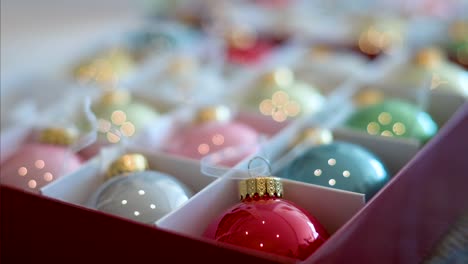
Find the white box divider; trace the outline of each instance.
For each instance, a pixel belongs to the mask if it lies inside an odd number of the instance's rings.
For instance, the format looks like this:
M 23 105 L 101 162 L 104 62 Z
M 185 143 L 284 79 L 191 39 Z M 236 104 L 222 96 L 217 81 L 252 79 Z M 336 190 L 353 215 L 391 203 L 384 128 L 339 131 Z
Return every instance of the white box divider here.
M 380 158 L 388 170 L 391 176 L 395 175 L 400 170 L 413 158 L 420 148 L 419 142 L 411 139 L 394 138 L 379 136 L 375 136 L 360 132 L 347 129 L 338 128 L 332 132 L 335 140 L 336 141 L 344 141 L 360 145 L 367 149 Z
M 231 170 L 226 170 L 225 175 L 219 175 L 220 178 L 195 195 L 188 203 L 157 221 L 156 225 L 164 229 L 166 229 L 189 236 L 200 238 L 204 230 L 210 222 L 213 219 L 225 210 L 239 201 L 237 180 L 230 177 L 238 177 L 240 172 L 247 171 L 248 162 L 256 156 L 262 156 L 274 160 L 288 144 L 288 139 L 295 135 L 300 131 L 307 119 L 302 118 L 297 120 L 267 141 L 262 144 L 262 148 L 257 153 L 253 154 L 246 158 Z M 330 233 L 334 232 L 364 206 L 364 195 L 335 189 L 288 180 L 284 180 L 285 198 L 299 205 L 317 217 L 322 223 Z M 337 207 L 333 207 L 336 203 Z M 242 177 L 249 177 L 245 175 Z
M 20 147 L 31 133 L 31 128 L 26 125 L 20 125 L 18 126 L 13 126 L 6 129 L 1 133 L 0 138 L 0 146 L 1 144 L 0 153 L 0 164 L 6 161 L 10 156 L 14 154 L 16 150 Z
M 460 95 L 447 93 L 445 92 L 435 90 L 431 92 L 430 100 L 427 111 L 429 113 L 439 126 L 439 128 L 445 124 L 453 115 L 468 99 Z
M 210 222 L 230 207 L 239 202 L 240 198 L 238 192 L 238 181 L 234 179 L 230 179 L 228 174 L 213 183 L 197 194 L 188 202 L 177 210 L 167 215 L 155 223 L 158 227 L 193 237 L 201 237 L 204 231 Z M 298 205 L 316 217 L 324 226 L 328 232 L 333 233 L 345 223 L 364 206 L 364 196 L 360 194 L 292 181 L 284 180 L 284 198 Z
M 122 153 L 122 150 L 117 147 L 109 147 L 102 150 L 100 155 L 87 162 L 81 169 L 69 175 L 60 178 L 41 189 L 41 193 L 46 196 L 74 204 L 89 207 L 87 203 L 92 195 L 105 180 L 105 170 L 110 163 Z M 195 193 L 200 191 L 215 179 L 201 174 L 199 163 L 195 161 L 186 159 L 176 159 L 163 153 L 153 152 L 139 148 L 128 147 L 124 153 L 142 153 L 148 160 L 150 169 L 166 173 L 176 178 L 182 182 Z

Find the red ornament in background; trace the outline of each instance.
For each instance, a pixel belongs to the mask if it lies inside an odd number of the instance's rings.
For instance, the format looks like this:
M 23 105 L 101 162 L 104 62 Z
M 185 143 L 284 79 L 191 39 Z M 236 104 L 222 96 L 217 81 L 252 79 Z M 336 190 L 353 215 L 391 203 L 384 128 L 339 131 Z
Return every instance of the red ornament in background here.
M 274 48 L 283 44 L 287 39 L 287 37 L 280 34 L 262 34 L 247 26 L 235 26 L 226 33 L 225 39 L 227 43 L 226 51 L 226 56 L 229 62 L 240 64 L 250 65 L 258 63 L 270 54 Z
M 207 227 L 204 236 L 218 241 L 297 259 L 304 260 L 319 248 L 329 237 L 328 233 L 316 219 L 303 209 L 286 200 L 282 199 L 282 185 L 279 178 L 269 177 L 259 177 L 245 180 L 240 182 L 241 203 L 235 205 L 227 210 Z
M 229 46 L 227 50 L 227 56 L 229 61 L 234 63 L 245 64 L 249 65 L 250 64 L 254 64 L 260 61 L 266 57 L 271 51 L 274 47 L 274 44 L 266 41 L 258 41 L 250 47 L 246 48 L 241 48 L 233 46 Z

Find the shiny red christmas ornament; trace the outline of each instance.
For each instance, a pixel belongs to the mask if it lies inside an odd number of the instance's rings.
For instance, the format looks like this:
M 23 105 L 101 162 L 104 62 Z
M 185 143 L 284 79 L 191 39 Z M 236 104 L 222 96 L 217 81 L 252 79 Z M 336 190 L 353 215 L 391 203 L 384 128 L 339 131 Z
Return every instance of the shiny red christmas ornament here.
M 306 211 L 289 201 L 282 199 L 282 185 L 279 178 L 269 177 L 259 177 L 245 180 L 240 182 L 241 202 L 228 209 L 207 227 L 204 236 L 218 241 L 245 247 L 297 259 L 304 260 L 319 248 L 329 237 L 328 233 L 318 221 Z

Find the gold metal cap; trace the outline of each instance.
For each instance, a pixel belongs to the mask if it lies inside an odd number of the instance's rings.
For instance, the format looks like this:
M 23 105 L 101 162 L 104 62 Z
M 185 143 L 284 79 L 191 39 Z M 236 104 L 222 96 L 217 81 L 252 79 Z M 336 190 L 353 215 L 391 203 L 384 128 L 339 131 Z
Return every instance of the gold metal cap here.
M 331 55 L 332 51 L 333 50 L 329 47 L 325 45 L 313 45 L 315 46 L 311 47 L 309 52 L 311 56 L 312 56 L 315 58 L 325 58 Z
M 46 128 L 40 132 L 39 138 L 39 142 L 40 142 L 48 144 L 61 145 L 68 146 L 74 143 L 76 140 L 78 136 L 78 132 L 75 130 L 67 128 Z
M 290 147 L 293 147 L 298 145 L 302 143 L 311 143 L 315 145 L 328 144 L 332 143 L 333 139 L 333 135 L 331 131 L 328 129 L 318 127 L 315 127 L 311 128 L 307 128 L 302 131 L 299 135 L 293 142 Z
M 99 103 L 103 105 L 124 105 L 130 103 L 131 99 L 131 95 L 128 91 L 124 90 L 109 90 L 104 93 L 101 97 Z
M 414 63 L 417 65 L 422 66 L 428 68 L 433 68 L 440 65 L 440 63 L 444 60 L 444 56 L 442 51 L 440 49 L 434 48 L 424 48 L 417 53 L 414 58 Z
M 254 46 L 257 40 L 257 33 L 253 30 L 250 28 L 246 26 L 238 26 L 228 31 L 226 38 L 230 46 L 240 49 L 246 49 L 250 48 Z
M 225 121 L 229 121 L 231 118 L 231 112 L 229 108 L 225 106 L 208 106 L 210 107 L 205 107 L 201 108 L 198 110 L 194 119 L 194 122 L 198 124 L 216 121 L 224 122 Z
M 129 72 L 133 67 L 133 60 L 132 56 L 127 49 L 121 48 L 111 48 L 111 49 L 100 52 L 96 54 L 91 58 L 87 58 L 79 63 L 75 68 L 73 72 L 74 77 L 81 81 L 94 81 L 102 85 L 109 85 L 113 84 L 123 75 Z
M 184 75 L 189 74 L 195 71 L 196 71 L 197 67 L 196 61 L 192 58 L 187 56 L 179 56 L 174 59 L 174 60 L 170 62 L 168 69 L 169 74 L 174 75 L 172 76 L 180 75 Z
M 269 87 L 279 87 L 283 88 L 288 86 L 292 84 L 295 80 L 294 73 L 289 68 L 283 67 L 279 67 L 263 75 L 261 80 L 263 85 L 265 85 Z
M 365 90 L 359 92 L 354 96 L 353 100 L 355 104 L 359 106 L 363 106 L 370 105 L 382 102 L 384 99 L 384 93 L 376 89 L 363 89 Z
M 450 37 L 455 41 L 459 41 L 468 40 L 468 20 L 455 20 L 451 25 L 449 31 Z
M 113 162 L 109 167 L 107 173 L 107 177 L 108 179 L 114 176 L 135 172 L 144 171 L 149 168 L 147 159 L 141 154 L 133 153 L 131 154 L 127 154 L 120 157 Z
M 260 196 L 264 196 L 266 194 L 271 197 L 283 197 L 283 186 L 280 178 L 274 177 L 257 177 L 255 178 L 251 178 L 239 181 L 239 192 L 241 200 L 242 200 L 248 197 L 253 197 L 256 193 Z

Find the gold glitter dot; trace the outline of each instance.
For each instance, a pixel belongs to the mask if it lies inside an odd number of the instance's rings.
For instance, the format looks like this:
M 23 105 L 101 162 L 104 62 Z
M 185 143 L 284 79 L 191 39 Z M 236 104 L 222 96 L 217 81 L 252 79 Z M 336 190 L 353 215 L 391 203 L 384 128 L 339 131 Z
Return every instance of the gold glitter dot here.
M 36 160 L 35 163 L 35 167 L 39 169 L 43 169 L 45 165 L 45 162 L 42 160 Z
M 44 180 L 49 182 L 53 180 L 53 176 L 52 173 L 48 172 L 45 172 L 43 176 Z
M 283 122 L 287 119 L 287 115 L 283 112 L 285 111 L 277 110 L 279 111 L 274 112 L 272 115 L 273 120 L 277 122 Z
M 36 188 L 37 184 L 38 183 L 34 180 L 30 180 L 28 183 L 28 187 L 32 189 Z
M 112 123 L 116 124 L 114 125 L 119 125 L 123 124 L 126 120 L 127 117 L 126 116 L 125 112 L 124 112 L 120 110 L 117 110 L 112 113 L 111 118 Z
M 370 122 L 367 126 L 367 132 L 371 135 L 377 135 L 379 133 L 380 129 L 380 125 L 375 122 Z
M 198 148 L 198 152 L 203 155 L 207 154 L 210 150 L 210 148 L 208 144 L 203 143 L 199 145 Z
M 124 135 L 128 137 L 134 135 L 135 131 L 135 126 L 130 122 L 126 122 L 122 124 L 120 128 L 120 132 Z
M 224 136 L 220 134 L 217 134 L 213 136 L 212 139 L 213 144 L 219 146 L 223 144 L 224 144 Z
M 272 100 L 268 99 L 265 99 L 260 103 L 259 108 L 260 112 L 264 115 L 268 115 L 266 116 L 272 115 L 274 108 Z
M 391 131 L 386 130 L 381 133 L 382 136 L 386 136 L 390 137 L 394 135 L 393 134 Z
M 400 122 L 398 122 L 393 125 L 393 132 L 397 135 L 401 135 L 405 134 L 406 130 L 406 128 L 404 124 Z
M 378 117 L 378 121 L 383 125 L 387 125 L 391 122 L 392 118 L 391 114 L 387 112 L 384 112 L 380 113 Z
M 277 106 L 283 106 L 287 104 L 289 100 L 289 96 L 286 92 L 280 91 L 276 92 L 275 92 L 272 97 L 273 104 L 274 104 Z
M 106 134 L 107 140 L 111 143 L 116 143 L 120 141 L 120 136 L 115 134 L 116 133 L 109 132 L 107 133 Z
M 27 168 L 25 167 L 20 167 L 18 170 L 18 175 L 23 176 L 25 176 L 28 172 Z

